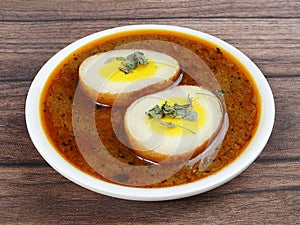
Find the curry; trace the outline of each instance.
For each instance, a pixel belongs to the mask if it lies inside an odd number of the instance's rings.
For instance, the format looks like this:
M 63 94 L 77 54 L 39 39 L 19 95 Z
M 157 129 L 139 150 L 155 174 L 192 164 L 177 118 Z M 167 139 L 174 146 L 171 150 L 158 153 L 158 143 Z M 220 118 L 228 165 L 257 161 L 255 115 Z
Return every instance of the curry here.
M 118 33 L 92 42 L 78 49 L 71 55 L 63 60 L 52 73 L 45 86 L 41 100 L 41 117 L 44 130 L 54 147 L 69 163 L 88 174 L 102 180 L 123 185 L 141 187 L 165 187 L 183 184 L 195 181 L 208 176 L 219 171 L 235 160 L 243 151 L 249 143 L 256 130 L 260 116 L 260 103 L 257 89 L 248 71 L 243 67 L 240 62 L 218 46 L 201 39 L 192 36 L 170 31 L 144 30 Z M 134 154 L 127 142 L 123 124 L 124 114 L 128 105 L 120 105 L 120 107 L 104 107 L 90 100 L 79 87 L 78 69 L 82 62 L 88 57 L 99 53 L 121 48 L 128 49 L 144 49 L 162 51 L 174 57 L 179 61 L 183 77 L 180 85 L 193 85 L 204 86 L 209 89 L 221 93 L 229 118 L 229 127 L 225 137 L 214 157 L 208 159 L 208 164 L 203 167 L 203 162 L 197 162 L 192 165 L 182 162 L 174 164 L 154 164 Z

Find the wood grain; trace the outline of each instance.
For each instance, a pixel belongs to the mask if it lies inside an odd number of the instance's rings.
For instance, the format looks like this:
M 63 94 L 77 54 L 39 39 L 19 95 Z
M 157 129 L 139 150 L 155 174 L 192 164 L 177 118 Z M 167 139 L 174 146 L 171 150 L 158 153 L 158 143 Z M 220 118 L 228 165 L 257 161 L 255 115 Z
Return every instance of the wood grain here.
M 205 18 L 209 17 L 216 18 L 250 18 L 248 17 L 271 18 L 275 17 L 284 18 L 299 18 L 300 2 L 297 0 L 263 0 L 259 1 L 247 0 L 240 1 L 230 0 L 198 1 L 178 0 L 167 0 L 163 1 L 157 0 L 152 0 L 140 1 L 134 0 L 129 2 L 125 0 L 112 1 L 108 0 L 95 1 L 89 0 L 78 3 L 71 0 L 63 1 L 55 0 L 42 2 L 35 0 L 23 1 L 11 0 L 9 1 L 2 1 L 0 6 L 2 10 L 0 15 L 0 20 L 5 21 L 36 21 L 81 20 L 105 20 L 125 20 L 136 19 L 134 20 L 165 18 L 169 19 L 178 18 Z
M 191 19 L 165 20 L 143 20 L 143 23 L 172 24 L 191 28 L 211 34 L 226 41 L 241 50 L 253 60 L 261 69 L 266 76 L 294 76 L 300 74 L 300 38 L 298 28 L 299 19 L 282 20 L 270 19 L 212 19 L 195 21 Z M 116 25 L 115 21 L 106 21 L 105 23 L 100 21 L 73 21 L 69 22 L 16 23 L 11 22 L 2 24 L 0 28 L 3 35 L 0 36 L 0 64 L 6 65 L 3 69 L 0 79 L 4 81 L 18 79 L 32 79 L 42 65 L 53 55 L 62 48 L 76 40 L 90 34 L 112 27 Z M 117 22 L 117 26 L 132 24 L 136 24 L 136 21 L 130 20 Z
M 87 0 L 82 1 L 64 0 L 38 1 L 0 0 L 0 152 L 0 224 L 161 224 L 300 224 L 299 216 L 300 206 L 300 157 L 299 153 L 300 139 L 300 15 L 300 1 L 296 0 L 223 0 L 201 1 L 173 0 L 117 1 L 103 0 L 99 1 Z M 73 183 L 60 175 L 45 162 L 33 145 L 27 132 L 24 111 L 27 92 L 37 72 L 50 57 L 67 45 L 78 39 L 95 32 L 118 26 L 149 23 L 176 25 L 191 28 L 211 34 L 226 41 L 241 50 L 255 62 L 267 78 L 274 95 L 276 107 L 276 118 L 273 132 L 264 150 L 251 166 L 235 179 L 218 188 L 206 193 L 179 200 L 160 202 L 143 202 L 129 201 L 112 198 L 89 191 Z
M 289 170 L 283 163 L 274 163 L 267 165 L 254 164 L 240 176 L 227 184 L 213 191 L 193 197 L 174 201 L 151 203 L 120 200 L 107 197 L 86 190 L 74 184 L 57 174 L 54 170 L 43 167 L 23 168 L 22 172 L 18 167 L 10 167 L 3 169 L 0 175 L 0 185 L 1 199 L 7 205 L 0 205 L 0 212 L 8 208 L 17 208 L 21 205 L 27 206 L 21 211 L 11 210 L 2 217 L 3 222 L 19 221 L 11 218 L 22 218 L 23 223 L 38 223 L 41 218 L 49 221 L 59 223 L 63 222 L 81 224 L 101 222 L 107 224 L 121 223 L 130 224 L 148 224 L 148 222 L 159 224 L 172 222 L 176 224 L 180 221 L 188 221 L 192 224 L 198 222 L 213 224 L 232 224 L 235 220 L 239 224 L 292 224 L 297 220 L 295 212 L 299 209 L 300 199 L 299 194 L 299 180 L 295 183 L 286 183 L 283 174 L 289 175 L 294 179 L 298 177 L 295 163 L 290 165 L 295 169 Z M 278 168 L 284 172 L 279 175 L 275 172 Z M 147 209 L 146 212 L 140 209 Z

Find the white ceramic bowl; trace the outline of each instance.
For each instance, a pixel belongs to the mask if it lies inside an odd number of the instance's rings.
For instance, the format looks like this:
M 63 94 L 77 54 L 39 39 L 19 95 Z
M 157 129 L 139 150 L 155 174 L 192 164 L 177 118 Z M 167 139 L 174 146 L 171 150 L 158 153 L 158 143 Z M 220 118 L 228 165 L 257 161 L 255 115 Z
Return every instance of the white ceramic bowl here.
M 52 57 L 41 69 L 36 76 L 29 90 L 26 102 L 26 121 L 28 130 L 31 138 L 35 146 L 44 159 L 56 170 L 65 177 L 81 186 L 93 191 L 106 195 L 124 199 L 136 200 L 153 201 L 176 199 L 190 196 L 205 192 L 224 184 L 238 175 L 243 171 L 256 159 L 263 149 L 267 142 L 271 133 L 273 127 L 275 116 L 275 108 L 273 96 L 270 88 L 264 76 L 255 64 L 246 56 L 234 47 L 223 41 L 210 35 L 190 29 L 175 26 L 157 25 L 134 25 L 130 26 L 119 27 L 103 31 L 85 37 L 67 46 Z M 190 183 L 171 187 L 159 188 L 143 188 L 123 186 L 102 181 L 80 171 L 65 160 L 53 147 L 45 135 L 41 124 L 39 106 L 40 108 L 40 97 L 46 81 L 53 70 L 59 63 L 75 50 L 84 45 L 96 39 L 119 32 L 138 29 L 136 30 L 150 29 L 178 31 L 199 37 L 215 44 L 230 53 L 244 65 L 250 73 L 258 88 L 261 99 L 261 114 L 258 128 L 251 142 L 242 154 L 232 163 L 218 172 L 203 179 Z

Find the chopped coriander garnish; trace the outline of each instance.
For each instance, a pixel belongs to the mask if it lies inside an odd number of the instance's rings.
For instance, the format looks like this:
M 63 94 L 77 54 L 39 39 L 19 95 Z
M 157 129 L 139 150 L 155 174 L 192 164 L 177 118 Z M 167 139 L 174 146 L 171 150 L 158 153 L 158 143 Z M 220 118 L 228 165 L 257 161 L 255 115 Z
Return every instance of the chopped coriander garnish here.
M 162 118 L 163 116 L 163 110 L 157 105 L 155 106 L 147 112 L 145 113 L 151 118 Z
M 179 125 L 173 123 L 169 121 L 168 122 L 160 121 L 160 124 L 163 125 L 164 125 L 170 128 L 174 128 Z
M 160 124 L 168 127 L 171 128 L 179 127 L 188 131 L 194 134 L 196 133 L 190 129 L 187 128 L 177 124 L 173 123 L 169 121 L 168 122 L 160 121 Z
M 119 67 L 119 70 L 127 74 L 136 69 L 139 64 L 144 65 L 148 64 L 148 62 L 144 55 L 145 54 L 139 51 L 136 51 L 127 56 L 126 58 L 122 57 L 116 57 L 116 60 L 122 61 L 122 63 L 123 67 Z
M 220 90 L 216 89 L 215 92 L 217 95 L 222 96 L 224 95 L 224 90 Z
M 155 106 L 147 112 L 145 113 L 151 118 L 162 118 L 166 116 L 169 116 L 173 118 L 179 118 L 187 120 L 195 121 L 198 119 L 198 115 L 197 112 L 188 109 L 192 107 L 192 98 L 188 95 L 187 99 L 188 103 L 183 105 L 180 105 L 176 103 L 172 106 L 167 103 L 167 101 L 160 107 L 157 105 Z

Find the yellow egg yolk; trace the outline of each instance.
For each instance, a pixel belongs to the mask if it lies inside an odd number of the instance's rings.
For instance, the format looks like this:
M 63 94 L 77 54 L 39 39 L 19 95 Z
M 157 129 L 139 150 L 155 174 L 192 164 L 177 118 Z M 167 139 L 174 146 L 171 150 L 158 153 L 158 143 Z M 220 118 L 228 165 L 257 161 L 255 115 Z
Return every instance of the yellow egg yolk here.
M 152 131 L 162 135 L 171 136 L 192 135 L 199 131 L 205 124 L 208 116 L 205 107 L 201 105 L 193 98 L 192 106 L 188 109 L 197 113 L 198 119 L 194 121 L 178 118 L 173 118 L 169 116 L 166 116 L 162 118 L 148 118 L 147 122 L 149 126 Z M 160 107 L 167 101 L 168 104 L 172 106 L 176 103 L 180 105 L 188 104 L 187 98 L 175 97 L 177 98 L 171 98 L 158 104 Z M 177 126 L 173 127 L 170 127 L 164 124 L 170 122 Z
M 101 68 L 99 68 L 98 72 L 100 76 L 110 80 L 110 81 L 115 82 L 130 82 L 147 78 L 154 76 L 158 68 L 159 67 L 163 65 L 163 64 L 155 62 L 151 60 L 148 60 L 148 64 L 144 65 L 140 64 L 133 70 L 127 74 L 118 69 L 121 67 L 125 67 L 121 64 L 123 62 L 114 58 L 113 60 L 109 62 L 104 64 Z

